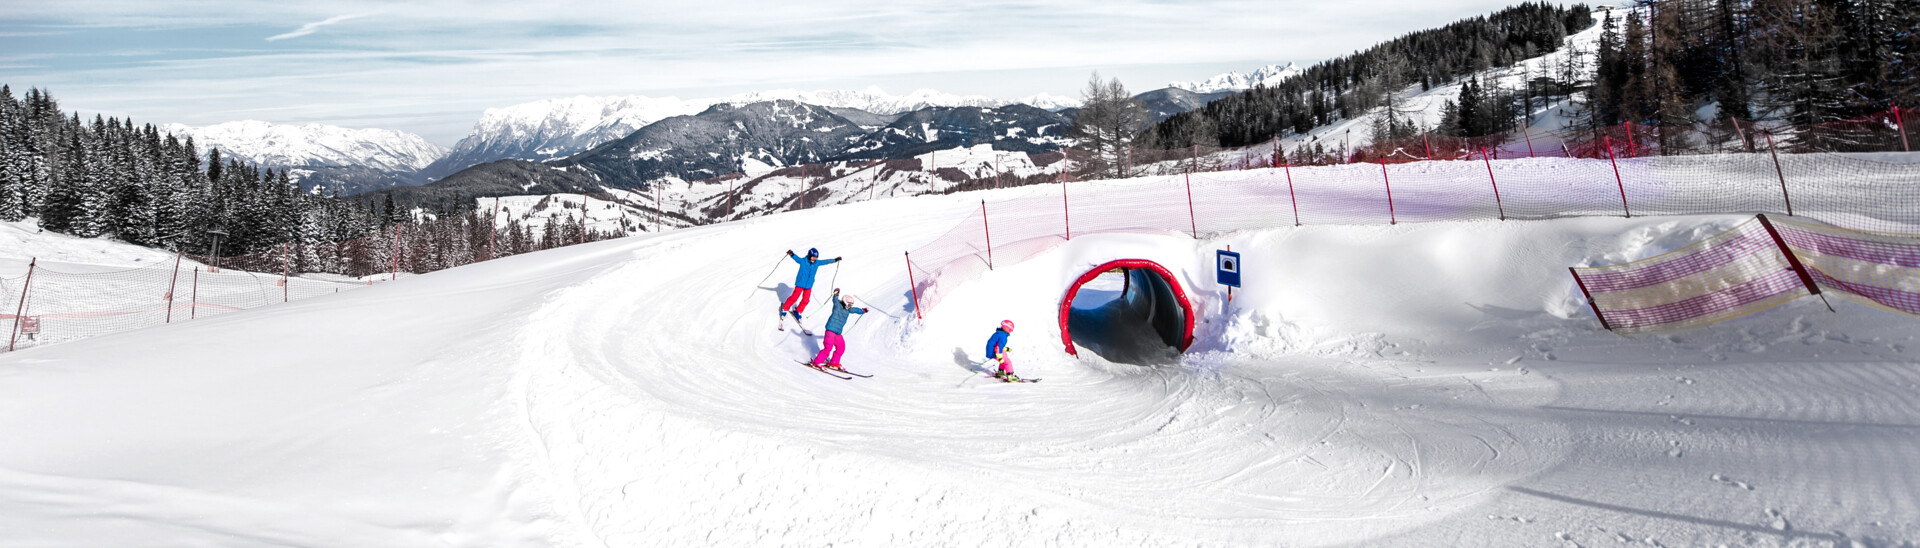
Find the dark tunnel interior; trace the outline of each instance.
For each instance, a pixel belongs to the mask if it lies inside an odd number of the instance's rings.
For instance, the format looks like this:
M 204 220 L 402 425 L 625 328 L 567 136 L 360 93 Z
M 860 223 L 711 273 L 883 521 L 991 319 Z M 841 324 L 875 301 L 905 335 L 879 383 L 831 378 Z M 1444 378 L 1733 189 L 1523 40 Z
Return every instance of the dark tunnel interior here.
M 1104 273 L 1075 292 L 1068 315 L 1068 328 L 1073 342 L 1111 362 L 1141 365 L 1165 365 L 1179 362 L 1186 312 L 1179 303 L 1171 283 L 1154 270 L 1142 268 L 1121 268 Z

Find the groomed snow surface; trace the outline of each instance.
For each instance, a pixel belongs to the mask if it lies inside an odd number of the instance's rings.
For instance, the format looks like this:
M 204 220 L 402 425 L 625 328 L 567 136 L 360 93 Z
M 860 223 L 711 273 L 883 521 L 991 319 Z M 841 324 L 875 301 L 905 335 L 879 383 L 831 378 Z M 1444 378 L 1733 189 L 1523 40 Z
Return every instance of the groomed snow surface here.
M 1599 328 L 1565 267 L 1613 263 L 1656 255 L 1747 219 L 1743 216 L 1287 227 L 1195 239 L 1175 234 L 1090 234 L 962 285 L 916 323 L 901 251 L 934 239 L 978 207 L 982 192 L 859 203 L 514 256 L 321 298 L 0 355 L 0 544 L 11 546 L 977 546 L 1030 545 L 1479 546 L 1905 546 L 1920 536 L 1918 320 L 1835 300 L 1832 314 L 1817 298 L 1694 331 L 1622 338 Z M 1085 349 L 1074 360 L 1059 346 L 1058 303 L 1068 284 L 1093 265 L 1120 258 L 1147 259 L 1172 269 L 1201 312 L 1194 347 L 1174 364 L 1114 364 Z M 816 247 L 846 262 L 824 268 L 807 324 L 818 331 L 833 282 L 877 309 L 848 326 L 848 368 L 874 378 L 841 380 L 798 366 L 821 342 L 776 328 L 775 310 L 794 275 L 782 252 Z M 984 342 L 1001 319 L 1015 320 L 1015 369 L 1038 384 L 1000 384 L 980 375 Z M 1214 249 L 1242 251 L 1247 286 L 1229 304 L 1213 279 Z

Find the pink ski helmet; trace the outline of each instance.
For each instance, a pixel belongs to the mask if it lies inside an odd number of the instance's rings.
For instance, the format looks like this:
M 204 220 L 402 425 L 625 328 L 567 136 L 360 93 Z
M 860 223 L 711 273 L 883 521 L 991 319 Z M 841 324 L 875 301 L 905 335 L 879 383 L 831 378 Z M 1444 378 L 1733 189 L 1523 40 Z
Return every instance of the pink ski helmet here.
M 1009 333 L 1012 333 L 1014 329 L 1014 323 L 1010 320 L 1003 320 L 999 328 Z

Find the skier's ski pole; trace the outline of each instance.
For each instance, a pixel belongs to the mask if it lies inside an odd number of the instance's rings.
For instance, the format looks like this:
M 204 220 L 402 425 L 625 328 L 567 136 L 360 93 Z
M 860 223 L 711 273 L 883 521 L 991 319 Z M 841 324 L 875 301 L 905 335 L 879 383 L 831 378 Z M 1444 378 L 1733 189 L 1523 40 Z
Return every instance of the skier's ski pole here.
M 840 266 L 844 259 L 834 262 L 835 271 L 831 277 L 829 287 L 834 288 L 836 292 L 838 290 L 837 281 L 837 275 L 840 269 Z
M 782 263 L 787 259 L 783 255 L 781 258 L 776 260 L 774 267 L 761 281 L 756 284 L 755 293 L 751 294 L 747 300 L 751 300 L 754 295 L 757 295 L 757 290 L 778 270 Z

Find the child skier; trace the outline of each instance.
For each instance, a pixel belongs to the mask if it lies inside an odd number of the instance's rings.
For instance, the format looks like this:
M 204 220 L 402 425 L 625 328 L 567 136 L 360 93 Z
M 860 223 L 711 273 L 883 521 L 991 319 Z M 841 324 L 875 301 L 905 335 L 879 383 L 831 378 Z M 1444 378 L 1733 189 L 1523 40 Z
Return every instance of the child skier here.
M 854 307 L 855 298 L 851 295 L 841 296 L 837 287 L 830 302 L 831 312 L 825 326 L 825 334 L 822 348 L 809 365 L 815 367 L 844 371 L 839 361 L 845 352 L 845 342 L 841 333 L 850 314 L 865 314 L 867 309 Z
M 799 264 L 793 291 L 783 303 L 780 310 L 781 324 L 780 329 L 784 331 L 784 321 L 790 311 L 798 325 L 802 314 L 811 299 L 811 289 L 815 282 L 817 271 L 820 267 L 840 261 L 840 257 L 820 261 L 817 247 L 808 250 L 804 260 L 791 250 L 787 250 L 787 256 Z M 801 331 L 809 337 L 813 334 L 802 326 Z
M 1020 379 L 1012 371 L 1010 361 L 1010 348 L 1008 344 L 1011 333 L 1014 328 L 1014 323 L 1010 320 L 1004 320 L 996 330 L 987 343 L 986 354 L 989 362 L 998 362 L 998 371 L 994 374 L 995 378 L 1010 382 L 1016 382 Z

